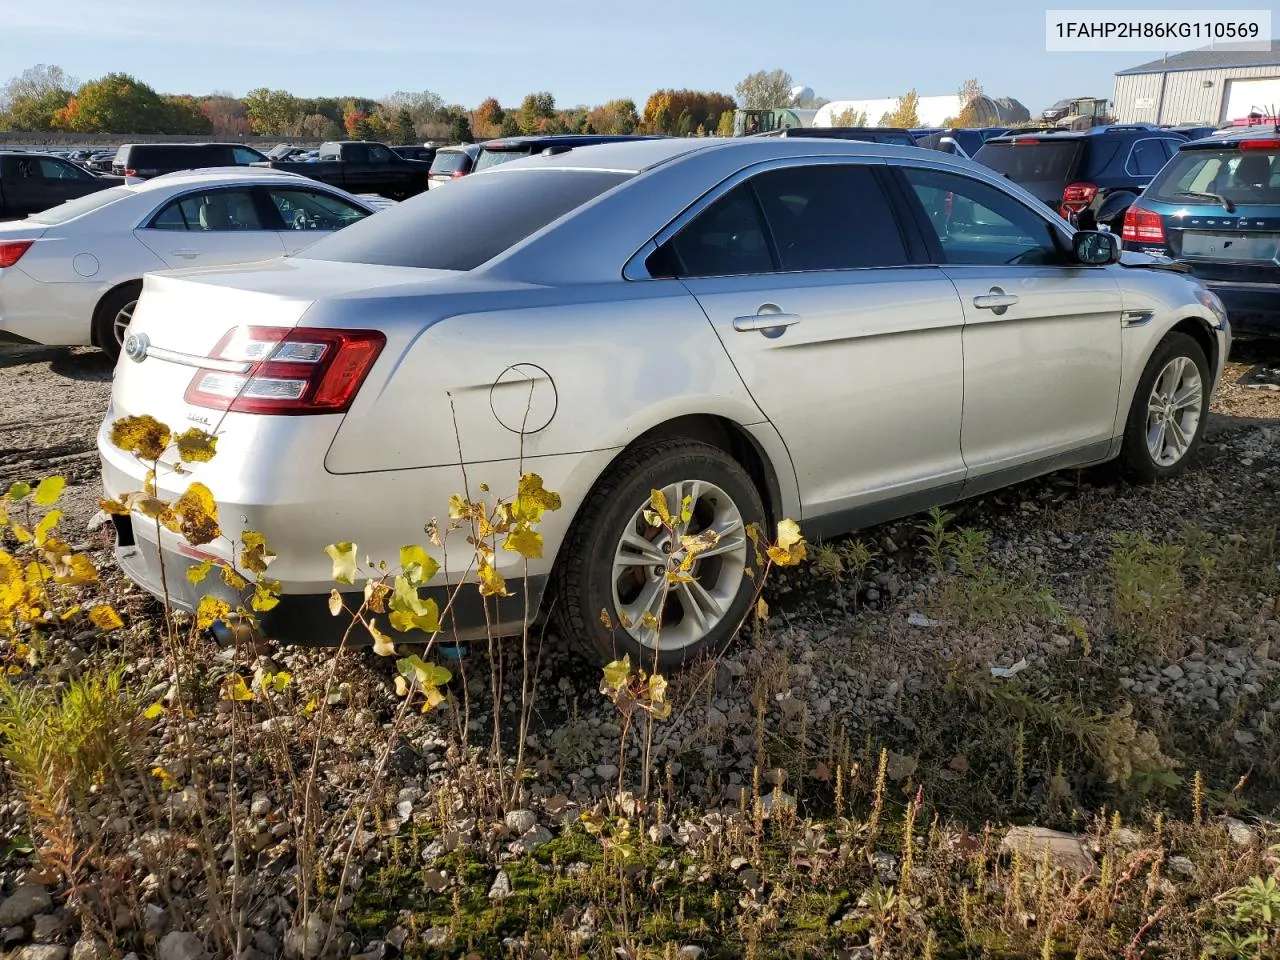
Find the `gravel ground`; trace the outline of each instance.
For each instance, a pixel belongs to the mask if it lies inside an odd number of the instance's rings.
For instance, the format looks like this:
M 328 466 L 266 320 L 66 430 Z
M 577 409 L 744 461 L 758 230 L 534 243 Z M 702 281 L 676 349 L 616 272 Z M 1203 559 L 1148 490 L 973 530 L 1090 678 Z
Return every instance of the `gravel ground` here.
M 774 583 L 767 643 L 742 643 L 716 664 L 673 680 L 673 719 L 655 729 L 654 758 L 681 804 L 733 802 L 750 783 L 764 741 L 767 762 L 820 768 L 838 739 L 862 757 L 864 741 L 892 747 L 889 779 L 909 784 L 926 749 L 948 751 L 930 771 L 959 797 L 951 813 L 989 816 L 1006 785 L 984 783 L 987 761 L 977 730 L 952 730 L 931 704 L 940 674 L 957 667 L 984 677 L 996 666 L 1028 678 L 1079 678 L 1075 694 L 1086 702 L 1100 673 L 1114 695 L 1135 700 L 1142 720 L 1167 730 L 1203 730 L 1205 751 L 1220 747 L 1226 771 L 1273 766 L 1280 713 L 1280 630 L 1270 593 L 1222 609 L 1205 606 L 1202 636 L 1182 637 L 1169 652 L 1121 650 L 1104 631 L 1106 591 L 1101 582 L 1116 531 L 1167 534 L 1188 520 L 1225 539 L 1250 534 L 1274 515 L 1280 472 L 1280 364 L 1274 352 L 1241 346 L 1219 394 L 1200 464 L 1178 481 L 1146 489 L 1119 484 L 1108 469 L 1052 476 L 970 502 L 957 521 L 987 533 L 993 566 L 1034 576 L 1070 614 L 1085 623 L 1100 653 L 1083 657 L 1062 618 L 1031 618 L 1016 629 L 971 628 L 912 615 L 936 612 L 937 581 L 918 550 L 917 518 L 862 533 L 880 553 L 865 584 L 827 583 L 807 570 Z M 149 831 L 139 830 L 137 811 L 154 788 L 145 774 L 136 787 L 100 796 L 91 812 L 137 864 L 137 903 L 116 921 L 119 929 L 147 930 L 150 943 L 169 941 L 169 958 L 201 956 L 178 948 L 187 934 L 212 937 L 211 921 L 200 908 L 192 818 L 202 804 L 235 795 L 258 908 L 242 918 L 247 957 L 272 955 L 310 932 L 294 928 L 289 878 L 297 856 L 290 792 L 279 776 L 280 749 L 310 757 L 314 729 L 334 729 L 320 743 L 320 840 L 325 862 L 336 866 L 352 833 L 350 815 L 371 785 L 397 704 L 392 660 L 347 653 L 331 688 L 332 652 L 267 646 L 249 654 L 232 648 L 208 651 L 200 683 L 214 691 L 232 669 L 292 674 L 292 686 L 273 707 L 260 700 L 237 706 L 213 696 L 199 712 L 196 757 L 217 773 L 209 796 L 197 790 L 168 714 L 154 722 L 139 768 L 162 770 L 170 790 Z M 598 694 L 599 670 L 567 655 L 548 637 L 528 749 L 537 777 L 528 787 L 528 814 L 517 811 L 495 828 L 465 820 L 442 836 L 492 849 L 497 860 L 509 859 L 548 841 L 559 825 L 617 789 L 620 727 L 616 709 Z M 98 507 L 93 439 L 109 392 L 110 367 L 96 351 L 23 350 L 0 355 L 0 484 L 60 472 L 68 478 L 63 535 L 75 543 Z M 356 831 L 358 879 L 388 862 L 392 837 L 415 823 L 436 823 L 440 809 L 467 810 L 461 794 L 481 789 L 465 779 L 448 710 L 425 715 L 411 711 L 387 763 L 375 832 Z M 108 643 L 89 632 L 61 651 L 63 674 L 126 650 L 130 683 L 156 699 L 170 689 L 170 666 L 155 647 L 156 607 L 132 588 L 114 583 L 117 605 L 130 623 L 130 639 Z M 451 690 L 470 693 L 466 723 L 474 743 L 485 743 L 493 724 L 488 660 L 476 654 L 463 661 Z M 66 915 L 27 889 L 13 940 L 38 939 L 41 917 Z M 518 714 L 519 673 L 509 663 L 500 706 L 509 753 Z M 0 803 L 0 827 L 9 839 L 26 828 L 17 803 Z M 304 706 L 313 691 L 327 691 L 320 715 Z M 641 751 L 633 737 L 624 760 L 634 774 Z M 1152 748 L 1137 739 L 1119 765 Z M 438 841 L 421 851 L 425 863 L 444 851 Z M 342 718 L 336 729 L 316 719 L 327 711 Z M 214 855 L 231 863 L 225 834 Z M 0 871 L 11 897 L 17 871 Z M 787 783 L 781 769 L 765 778 L 780 787 Z M 224 757 L 234 759 L 235 781 L 228 778 Z M 370 949 L 352 937 L 346 952 Z

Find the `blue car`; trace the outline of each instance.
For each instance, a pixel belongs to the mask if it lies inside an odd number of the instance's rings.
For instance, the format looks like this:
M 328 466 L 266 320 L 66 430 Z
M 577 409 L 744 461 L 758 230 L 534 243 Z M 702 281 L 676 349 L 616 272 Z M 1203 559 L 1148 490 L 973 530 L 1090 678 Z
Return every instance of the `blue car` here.
M 1184 265 L 1218 295 L 1227 308 L 1233 331 L 1246 336 L 1280 337 L 1280 161 L 1280 129 L 1255 127 L 1185 142 L 1125 214 L 1122 231 L 1123 248 L 1167 256 Z

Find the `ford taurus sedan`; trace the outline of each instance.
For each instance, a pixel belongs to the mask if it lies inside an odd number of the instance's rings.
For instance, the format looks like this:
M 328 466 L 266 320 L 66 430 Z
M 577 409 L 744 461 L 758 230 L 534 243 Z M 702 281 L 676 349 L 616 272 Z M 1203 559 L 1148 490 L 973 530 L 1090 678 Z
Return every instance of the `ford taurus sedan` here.
M 295 255 L 253 266 L 149 275 L 116 372 L 108 420 L 146 412 L 180 430 L 193 424 L 219 432 L 218 457 L 181 475 L 160 465 L 159 493 L 176 497 L 193 478 L 216 492 L 226 533 L 258 529 L 280 556 L 270 568 L 285 593 L 262 627 L 283 640 L 337 639 L 325 606 L 333 571 L 326 545 L 355 540 L 361 557 L 395 559 L 402 544 L 420 542 L 425 519 L 445 515 L 450 495 L 486 483 L 495 492 L 514 491 L 521 471 L 536 471 L 564 505 L 544 518 L 542 560 L 499 550 L 495 562 L 512 592 L 491 613 L 499 633 L 521 631 L 527 611 L 551 610 L 562 636 L 599 657 L 625 652 L 670 666 L 729 640 L 747 612 L 759 572 L 745 528 L 793 517 L 811 538 L 839 533 L 1045 473 L 1119 458 L 1129 475 L 1148 483 L 1183 471 L 1197 448 L 1231 337 L 1222 304 L 1196 280 L 1149 256 L 1120 254 L 1115 236 L 1075 231 L 1027 192 L 975 164 L 918 148 L 835 140 L 755 138 L 641 140 L 510 162 L 361 221 Z M 191 587 L 181 572 L 202 557 L 150 521 L 118 517 L 118 558 L 134 581 L 159 594 L 161 555 L 177 602 L 190 607 L 208 587 Z M 679 535 L 709 533 L 690 582 L 667 585 L 661 573 L 672 544 L 647 510 L 654 488 L 692 507 Z M 141 489 L 145 468 L 112 446 L 105 425 L 99 440 L 107 495 Z M 466 590 L 454 608 L 465 636 L 485 631 L 478 590 Z M 439 597 L 465 573 L 457 545 L 424 595 Z

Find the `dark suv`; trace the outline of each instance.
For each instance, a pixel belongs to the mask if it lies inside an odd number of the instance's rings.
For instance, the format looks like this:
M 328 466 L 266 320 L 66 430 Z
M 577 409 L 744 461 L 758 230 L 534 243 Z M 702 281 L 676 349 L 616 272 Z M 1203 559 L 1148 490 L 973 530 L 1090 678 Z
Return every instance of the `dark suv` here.
M 1255 127 L 1186 142 L 1148 187 L 1141 198 L 1127 209 L 1122 231 L 1124 249 L 1168 256 L 1188 267 L 1224 302 L 1233 330 L 1246 335 L 1280 337 L 1280 129 Z
M 1069 221 L 1087 229 L 1099 224 L 1119 232 L 1125 211 L 1187 138 L 1180 134 L 1145 125 L 1113 125 L 1081 131 L 1018 131 L 988 140 L 972 158 L 1018 183 Z
M 622 141 L 666 138 L 660 135 L 608 135 L 586 134 L 552 134 L 508 137 L 483 142 L 472 172 L 479 172 L 490 167 L 513 160 L 545 153 L 561 152 L 580 147 Z
M 113 174 L 145 179 L 182 170 L 243 165 L 269 161 L 268 157 L 259 151 L 243 144 L 227 143 L 144 143 L 121 145 L 112 161 L 111 170 Z

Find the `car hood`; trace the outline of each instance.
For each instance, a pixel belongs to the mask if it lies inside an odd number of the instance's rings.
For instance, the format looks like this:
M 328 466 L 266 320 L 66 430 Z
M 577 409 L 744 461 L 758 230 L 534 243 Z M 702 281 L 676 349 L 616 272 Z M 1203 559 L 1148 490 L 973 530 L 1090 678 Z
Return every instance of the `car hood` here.
M 1119 262 L 1121 266 L 1131 268 L 1152 269 L 1185 274 L 1189 274 L 1192 272 L 1190 268 L 1167 257 L 1148 254 L 1136 251 L 1123 251 Z

